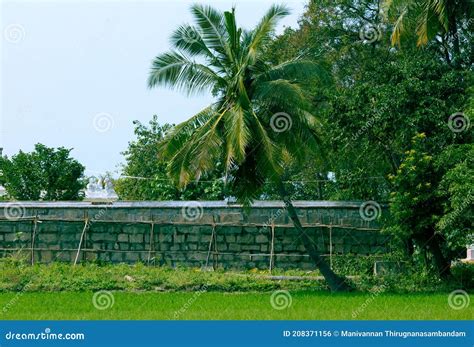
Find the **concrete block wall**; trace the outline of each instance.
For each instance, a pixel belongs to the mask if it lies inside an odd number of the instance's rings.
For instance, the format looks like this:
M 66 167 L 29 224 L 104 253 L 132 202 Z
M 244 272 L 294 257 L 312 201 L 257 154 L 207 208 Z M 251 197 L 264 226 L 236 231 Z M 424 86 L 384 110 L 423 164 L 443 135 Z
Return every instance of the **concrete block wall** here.
M 313 269 L 314 265 L 307 255 L 298 234 L 287 214 L 283 202 L 255 202 L 251 208 L 244 210 L 241 206 L 228 205 L 224 202 L 117 202 L 111 205 L 94 205 L 82 202 L 26 202 L 0 203 L 0 257 L 20 252 L 37 262 L 48 263 L 54 261 L 74 262 L 77 255 L 79 262 L 92 261 L 119 263 L 131 263 L 142 262 L 158 265 L 201 267 L 205 265 L 229 268 L 269 268 L 271 258 L 275 268 L 290 269 Z M 377 219 L 362 218 L 360 207 L 362 203 L 352 202 L 298 201 L 295 206 L 307 233 L 324 254 L 353 254 L 364 255 L 383 254 L 390 251 L 391 238 L 380 233 Z M 387 213 L 382 205 L 379 214 Z M 81 250 L 78 255 L 78 248 L 82 238 Z

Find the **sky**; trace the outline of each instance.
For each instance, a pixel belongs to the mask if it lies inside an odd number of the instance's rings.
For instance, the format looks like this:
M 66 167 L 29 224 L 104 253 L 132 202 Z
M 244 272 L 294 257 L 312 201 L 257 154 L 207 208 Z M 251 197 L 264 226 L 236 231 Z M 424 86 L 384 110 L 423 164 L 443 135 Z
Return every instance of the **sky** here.
M 169 49 L 169 35 L 181 24 L 192 21 L 188 6 L 195 1 L 178 0 L 120 1 L 38 1 L 0 0 L 2 38 L 1 42 L 0 145 L 9 157 L 21 150 L 32 151 L 35 143 L 42 143 L 48 146 L 72 148 L 71 155 L 86 166 L 86 175 L 99 175 L 109 171 L 119 175 L 119 164 L 125 162 L 121 152 L 127 148 L 128 141 L 133 139 L 133 119 L 146 123 L 156 114 L 160 123 L 178 123 L 185 120 L 212 102 L 209 94 L 190 98 L 180 93 L 164 89 L 147 89 L 147 79 L 152 58 Z M 282 3 L 275 0 L 197 1 L 226 11 L 235 5 L 238 25 L 252 29 L 272 3 Z M 284 2 L 292 9 L 292 14 L 283 20 L 277 31 L 281 32 L 285 26 L 296 27 L 305 5 L 305 0 L 289 0 Z

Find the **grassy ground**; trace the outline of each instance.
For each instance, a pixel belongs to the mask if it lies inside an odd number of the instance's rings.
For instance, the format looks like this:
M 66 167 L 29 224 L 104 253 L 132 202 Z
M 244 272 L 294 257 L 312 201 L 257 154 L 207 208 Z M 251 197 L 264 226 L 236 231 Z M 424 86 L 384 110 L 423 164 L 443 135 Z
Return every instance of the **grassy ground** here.
M 281 310 L 273 308 L 271 302 L 271 293 L 260 293 L 174 292 L 152 293 L 111 292 L 108 297 L 96 297 L 96 305 L 107 308 L 101 311 L 94 306 L 93 292 L 27 293 L 0 293 L 0 319 L 26 319 L 33 320 L 46 319 L 73 320 L 86 319 L 99 320 L 103 319 L 122 320 L 165 320 L 172 319 L 195 320 L 201 319 L 206 320 L 267 320 L 271 319 L 310 320 L 349 320 L 353 319 L 396 320 L 466 320 L 474 318 L 474 309 L 472 305 L 460 310 L 454 310 L 448 304 L 448 294 L 385 294 L 375 295 L 355 293 L 351 294 L 330 294 L 326 292 L 291 292 L 291 305 Z M 288 302 L 281 298 L 274 303 L 282 305 Z M 113 295 L 113 305 L 110 307 L 111 299 Z
M 302 280 L 295 281 L 287 280 L 273 280 L 268 278 L 268 270 L 230 271 L 204 271 L 198 268 L 174 268 L 154 266 L 146 266 L 142 264 L 128 265 L 113 265 L 83 264 L 77 266 L 61 263 L 31 266 L 26 262 L 9 259 L 0 259 L 0 293 L 17 292 L 93 292 L 100 290 L 125 291 L 132 292 L 142 291 L 155 292 L 167 291 L 176 292 L 192 292 L 204 287 L 210 292 L 272 292 L 279 289 L 288 290 L 292 292 L 313 291 L 322 291 L 327 292 L 328 288 L 324 281 L 313 280 L 320 274 L 316 271 L 285 271 L 275 270 L 272 275 L 296 276 Z M 420 271 L 388 276 L 371 276 L 366 274 L 352 279 L 352 285 L 360 292 L 371 292 L 382 288 L 385 293 L 448 293 L 454 290 L 474 288 L 474 267 L 456 267 L 455 276 L 448 282 L 443 282 L 433 276 L 427 275 Z

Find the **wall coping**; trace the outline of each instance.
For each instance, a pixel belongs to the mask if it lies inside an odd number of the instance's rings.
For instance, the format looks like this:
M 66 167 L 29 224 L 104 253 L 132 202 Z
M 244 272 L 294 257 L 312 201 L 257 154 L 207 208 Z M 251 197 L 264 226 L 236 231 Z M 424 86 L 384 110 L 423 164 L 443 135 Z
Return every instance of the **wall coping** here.
M 119 201 L 112 204 L 93 204 L 89 202 L 68 201 L 54 202 L 32 201 L 11 201 L 7 202 L 0 202 L 0 208 L 3 209 L 13 204 L 20 205 L 25 208 L 99 208 L 107 207 L 107 209 L 124 208 L 159 208 L 164 209 L 189 207 L 190 204 L 199 203 L 200 207 L 205 208 L 242 208 L 242 205 L 228 203 L 224 201 Z M 364 201 L 294 201 L 293 204 L 296 208 L 359 208 Z M 285 204 L 281 201 L 255 201 L 251 207 L 254 208 L 284 208 Z M 381 208 L 385 208 L 386 204 L 380 204 Z

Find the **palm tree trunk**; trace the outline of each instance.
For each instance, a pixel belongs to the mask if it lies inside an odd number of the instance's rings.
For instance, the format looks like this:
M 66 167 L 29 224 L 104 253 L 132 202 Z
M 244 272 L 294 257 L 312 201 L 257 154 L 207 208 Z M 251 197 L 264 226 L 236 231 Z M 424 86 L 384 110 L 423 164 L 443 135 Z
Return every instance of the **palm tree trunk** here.
M 292 203 L 291 199 L 288 195 L 283 182 L 279 179 L 278 186 L 280 195 L 286 206 L 289 216 L 300 235 L 304 246 L 310 257 L 315 263 L 316 266 L 324 277 L 329 286 L 332 291 L 349 291 L 353 288 L 347 283 L 345 278 L 340 276 L 333 272 L 329 265 L 321 254 L 317 249 L 314 243 L 304 230 L 299 219 L 296 211 Z

